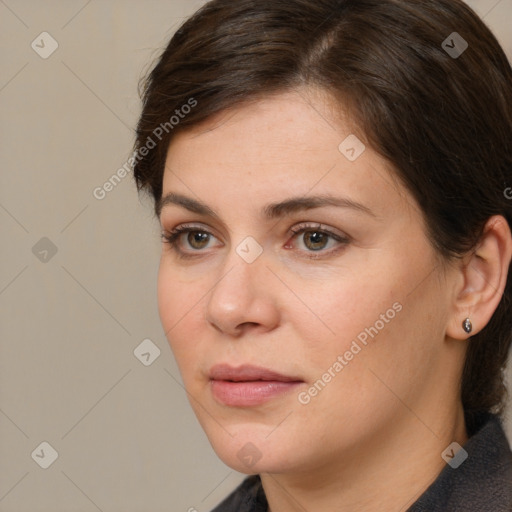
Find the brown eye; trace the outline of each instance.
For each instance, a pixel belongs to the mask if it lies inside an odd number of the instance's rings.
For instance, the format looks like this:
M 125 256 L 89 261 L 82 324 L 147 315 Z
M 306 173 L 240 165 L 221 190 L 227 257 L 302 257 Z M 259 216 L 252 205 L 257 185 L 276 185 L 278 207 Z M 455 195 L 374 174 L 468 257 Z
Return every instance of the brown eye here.
M 322 225 L 301 225 L 291 230 L 295 237 L 300 243 L 296 244 L 305 248 L 298 248 L 299 252 L 305 253 L 306 258 L 315 259 L 325 257 L 329 257 L 340 250 L 345 248 L 350 242 L 349 237 L 338 234 L 326 229 L 322 229 Z M 328 247 L 330 242 L 332 242 L 331 247 Z
M 207 245 L 210 235 L 207 233 L 199 231 L 189 231 L 187 237 L 187 242 L 195 249 L 202 249 Z M 204 243 L 206 240 L 206 244 Z
M 169 245 L 176 253 L 181 258 L 193 257 L 201 255 L 203 249 L 207 248 L 211 238 L 215 238 L 211 233 L 206 230 L 191 226 L 180 226 L 169 232 L 162 232 L 162 238 L 163 242 Z
M 325 233 L 318 231 L 305 231 L 304 234 L 303 239 L 305 242 L 306 247 L 312 250 L 317 250 L 325 248 L 329 240 L 330 236 Z

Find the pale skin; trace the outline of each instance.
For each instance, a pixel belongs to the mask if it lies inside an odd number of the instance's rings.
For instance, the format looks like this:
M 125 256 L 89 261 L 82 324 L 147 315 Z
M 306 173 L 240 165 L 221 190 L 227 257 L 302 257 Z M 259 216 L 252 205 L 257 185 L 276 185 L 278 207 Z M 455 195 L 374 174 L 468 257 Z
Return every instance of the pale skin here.
M 304 90 L 272 96 L 237 108 L 201 125 L 178 134 L 170 144 L 163 181 L 163 197 L 172 191 L 208 205 L 219 217 L 196 213 L 175 204 L 165 204 L 159 217 L 164 233 L 187 222 L 193 234 L 179 236 L 178 249 L 194 258 L 182 259 L 164 242 L 158 279 L 159 313 L 193 408 L 216 453 L 228 466 L 247 474 L 260 473 L 271 512 L 309 511 L 406 511 L 446 465 L 440 454 L 453 440 L 462 445 L 468 438 L 459 393 L 459 383 L 469 337 L 462 328 L 462 321 L 469 316 L 476 334 L 488 323 L 503 294 L 512 253 L 511 233 L 504 217 L 491 217 L 477 250 L 450 264 L 442 263 L 428 239 L 420 210 L 410 193 L 393 176 L 390 165 L 368 146 L 361 156 L 351 163 L 337 147 L 351 133 L 365 139 L 345 117 L 335 116 L 331 102 L 318 91 Z M 207 372 L 216 363 L 261 365 L 286 375 L 299 375 L 303 381 L 299 389 L 255 407 L 228 407 L 213 399 Z M 397 302 L 403 307 L 355 357 L 307 404 L 299 403 L 298 391 L 307 391 L 349 348 L 352 341 Z M 330 206 L 292 212 L 280 218 L 265 219 L 261 212 L 266 205 L 297 197 L 326 194 L 348 198 L 366 209 Z M 255 261 L 247 264 L 235 250 L 247 236 L 254 238 L 264 251 Z M 236 454 L 250 441 L 262 456 L 250 469 Z M 350 240 L 343 244 L 330 237 L 315 239 L 312 233 L 327 230 Z M 295 236 L 289 229 L 305 225 L 306 231 Z M 203 242 L 196 234 L 210 233 Z

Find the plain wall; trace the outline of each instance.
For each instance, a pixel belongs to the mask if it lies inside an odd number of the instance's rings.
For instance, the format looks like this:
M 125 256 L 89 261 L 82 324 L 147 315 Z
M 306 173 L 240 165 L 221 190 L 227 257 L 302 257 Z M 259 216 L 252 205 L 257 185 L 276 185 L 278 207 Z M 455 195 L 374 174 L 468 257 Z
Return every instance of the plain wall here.
M 190 407 L 176 366 L 161 327 L 156 303 L 156 282 L 160 245 L 158 226 L 152 218 L 151 203 L 137 196 L 131 172 L 101 200 L 92 195 L 124 164 L 130 154 L 140 104 L 136 82 L 184 18 L 204 2 L 188 0 L 71 0 L 67 1 L 7 0 L 0 2 L 0 31 L 2 64 L 0 82 L 1 135 L 0 230 L 2 236 L 0 278 L 0 512 L 113 512 L 208 511 L 245 477 L 224 465 L 214 454 Z M 469 2 L 488 23 L 512 59 L 512 0 Z M 58 50 L 43 60 L 30 45 L 45 30 L 58 42 Z M 149 366 L 143 365 L 133 351 L 147 337 L 160 349 L 160 356 Z M 54 448 L 59 456 L 47 470 L 38 465 L 52 455 L 44 441 Z M 51 40 L 45 39 L 44 49 L 39 41 L 38 51 L 49 51 Z M 508 422 L 508 434 L 512 440 L 512 422 Z

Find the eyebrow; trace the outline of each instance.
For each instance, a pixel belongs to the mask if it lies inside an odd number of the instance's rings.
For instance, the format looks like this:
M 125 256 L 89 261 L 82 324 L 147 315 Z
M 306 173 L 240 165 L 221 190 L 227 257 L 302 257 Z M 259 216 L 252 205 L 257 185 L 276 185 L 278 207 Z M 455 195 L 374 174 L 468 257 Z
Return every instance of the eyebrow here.
M 337 197 L 327 194 L 322 195 L 308 196 L 301 196 L 289 198 L 283 201 L 268 204 L 262 210 L 262 217 L 271 220 L 282 217 L 300 211 L 330 206 L 352 209 L 364 213 L 373 217 L 378 217 L 369 208 L 360 203 L 345 197 Z M 219 221 L 221 220 L 219 215 L 207 205 L 195 199 L 176 193 L 168 193 L 157 202 L 156 211 L 159 218 L 162 211 L 166 206 L 173 205 L 179 206 L 191 212 L 201 215 L 211 217 Z

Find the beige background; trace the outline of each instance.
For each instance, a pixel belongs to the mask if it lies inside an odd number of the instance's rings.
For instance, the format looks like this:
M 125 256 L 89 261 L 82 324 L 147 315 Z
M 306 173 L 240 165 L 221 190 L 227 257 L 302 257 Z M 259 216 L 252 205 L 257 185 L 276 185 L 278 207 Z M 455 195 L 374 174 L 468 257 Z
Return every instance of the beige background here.
M 147 200 L 140 202 L 130 174 L 101 201 L 92 195 L 126 161 L 133 141 L 133 132 L 140 106 L 137 91 L 138 78 L 184 18 L 203 2 L 188 0 L 62 0 L 58 1 L 0 0 L 0 32 L 2 65 L 0 75 L 1 147 L 0 222 L 2 261 L 0 269 L 0 512 L 138 512 L 210 510 L 244 477 L 219 462 L 192 413 L 157 314 L 156 277 L 159 254 L 159 232 Z M 512 59 L 512 0 L 469 2 L 491 26 Z M 58 49 L 47 59 L 40 58 L 30 44 L 44 30 L 58 42 Z M 162 353 L 151 365 L 145 366 L 134 356 L 134 348 L 149 337 Z M 45 440 L 59 453 L 55 462 L 45 470 L 36 463 L 50 460 L 50 449 L 38 446 Z M 39 242 L 44 236 L 51 240 L 57 251 L 53 256 L 47 241 Z M 512 440 L 512 421 L 507 430 Z M 45 52 L 51 43 L 45 38 Z

